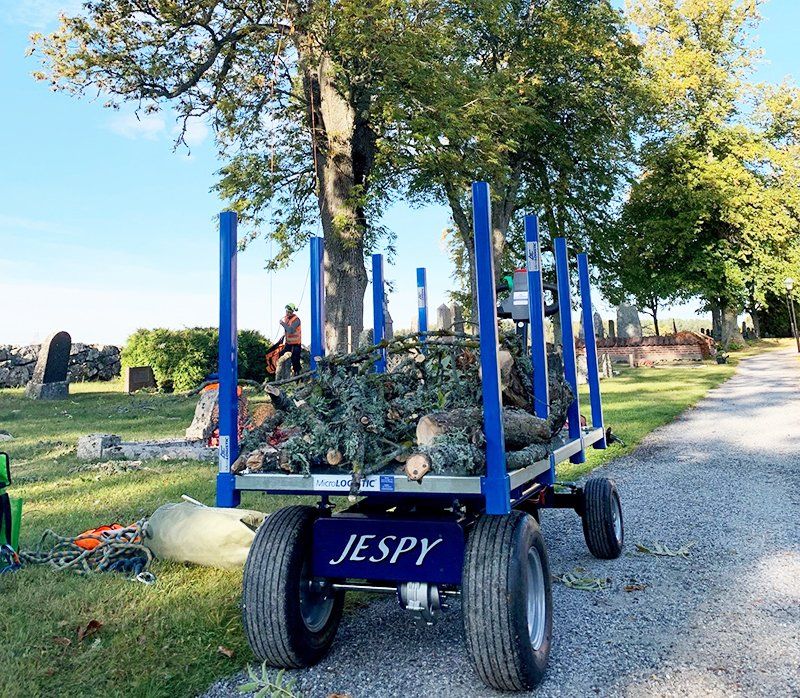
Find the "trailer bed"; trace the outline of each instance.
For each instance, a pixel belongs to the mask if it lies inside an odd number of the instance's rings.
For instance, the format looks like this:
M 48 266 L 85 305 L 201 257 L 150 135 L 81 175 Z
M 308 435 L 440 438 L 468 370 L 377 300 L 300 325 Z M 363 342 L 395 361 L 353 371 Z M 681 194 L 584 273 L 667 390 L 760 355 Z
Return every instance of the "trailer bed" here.
M 381 494 L 442 495 L 481 495 L 481 476 L 455 476 L 428 474 L 420 481 L 409 480 L 406 474 L 388 470 L 382 473 L 375 473 L 365 477 L 362 483 L 361 495 Z M 308 475 L 275 473 L 249 473 L 235 476 L 235 488 L 240 491 L 257 491 L 280 494 L 312 494 L 345 495 L 349 493 L 351 476 L 346 472 L 335 471 Z M 581 438 L 570 439 L 565 431 L 554 439 L 553 453 L 549 457 L 522 469 L 509 473 L 511 492 L 531 483 L 541 475 L 573 455 L 601 440 L 603 436 L 603 428 L 583 428 Z

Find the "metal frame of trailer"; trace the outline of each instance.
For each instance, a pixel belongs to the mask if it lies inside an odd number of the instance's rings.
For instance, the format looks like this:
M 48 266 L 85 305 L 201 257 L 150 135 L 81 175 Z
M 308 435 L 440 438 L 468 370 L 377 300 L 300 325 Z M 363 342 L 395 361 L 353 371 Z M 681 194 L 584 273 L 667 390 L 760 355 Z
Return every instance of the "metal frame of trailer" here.
M 447 605 L 448 596 L 462 594 L 468 647 L 479 676 L 494 688 L 521 689 L 534 685 L 542 677 L 548 656 L 552 618 L 549 568 L 537 522 L 540 508 L 571 507 L 581 516 L 587 544 L 596 557 L 618 557 L 623 541 L 621 506 L 613 482 L 597 478 L 584 487 L 556 485 L 556 466 L 564 461 L 583 463 L 587 447 L 606 448 L 592 310 L 588 258 L 584 253 L 577 256 L 582 321 L 586 348 L 592 426 L 581 427 L 567 245 L 563 237 L 554 240 L 564 373 L 575 397 L 568 409 L 568 428 L 558 437 L 551 456 L 514 473 L 506 470 L 498 357 L 498 319 L 492 242 L 489 185 L 478 181 L 472 186 L 482 390 L 487 469 L 485 476 L 426 475 L 420 482 L 390 471 L 364 477 L 357 502 L 348 501 L 351 475 L 333 472 L 306 475 L 270 473 L 232 474 L 231 467 L 238 454 L 237 427 L 236 213 L 220 214 L 221 259 L 220 278 L 220 443 L 216 506 L 238 506 L 241 491 L 318 496 L 318 507 L 290 507 L 270 516 L 256 537 L 245 572 L 244 622 L 250 644 L 258 658 L 280 667 L 304 666 L 319 660 L 330 644 L 341 609 L 340 597 L 346 589 L 396 593 L 400 604 L 430 624 Z M 541 255 L 537 217 L 525 217 L 527 300 L 530 334 L 535 415 L 546 419 L 549 406 Z M 508 593 L 496 601 L 497 628 L 476 628 L 469 618 L 484 618 L 474 588 L 481 583 L 478 559 L 508 557 Z M 311 362 L 324 355 L 324 239 L 311 238 Z M 374 343 L 384 340 L 384 257 L 372 255 Z M 428 325 L 426 269 L 417 269 L 418 331 L 424 346 Z M 495 541 L 502 526 L 516 527 L 512 539 L 528 541 L 522 551 L 510 552 Z M 512 621 L 529 627 L 491 646 L 492 635 L 505 632 L 499 616 L 508 612 Z M 291 613 L 284 601 L 300 595 L 296 613 L 278 624 L 288 636 L 275 641 L 275 613 Z M 280 571 L 292 556 L 284 549 L 296 535 L 304 552 L 297 552 L 300 567 Z M 376 352 L 375 372 L 387 371 L 385 350 Z M 497 672 L 498 663 L 516 666 L 515 672 Z M 345 497 L 343 510 L 334 512 L 334 498 Z M 267 583 L 264 570 L 274 567 L 278 576 Z M 519 559 L 530 559 L 530 567 L 519 568 Z

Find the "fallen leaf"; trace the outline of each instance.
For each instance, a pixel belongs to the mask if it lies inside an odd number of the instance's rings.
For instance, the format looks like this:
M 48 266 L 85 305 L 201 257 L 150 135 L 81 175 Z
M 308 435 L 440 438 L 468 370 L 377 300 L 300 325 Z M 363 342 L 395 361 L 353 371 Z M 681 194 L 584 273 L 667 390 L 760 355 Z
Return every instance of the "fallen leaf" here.
M 103 627 L 103 623 L 95 619 L 91 619 L 84 627 L 78 627 L 77 632 L 77 638 L 78 642 L 82 642 L 87 637 L 92 634 L 96 633 L 99 629 Z
M 336 692 L 328 694 L 327 698 L 350 698 L 352 697 L 348 694 Z
M 610 578 L 598 578 L 581 575 L 586 572 L 583 568 L 577 567 L 572 571 L 556 578 L 568 588 L 585 591 L 600 591 L 606 589 L 610 583 Z
M 222 645 L 221 644 L 218 648 L 218 652 L 223 655 L 230 659 L 234 657 L 234 651 Z
M 623 587 L 625 592 L 629 592 L 642 591 L 646 589 L 648 585 L 638 582 L 628 584 Z
M 68 637 L 54 636 L 52 639 L 54 643 L 59 645 L 63 647 L 68 647 L 73 643 Z

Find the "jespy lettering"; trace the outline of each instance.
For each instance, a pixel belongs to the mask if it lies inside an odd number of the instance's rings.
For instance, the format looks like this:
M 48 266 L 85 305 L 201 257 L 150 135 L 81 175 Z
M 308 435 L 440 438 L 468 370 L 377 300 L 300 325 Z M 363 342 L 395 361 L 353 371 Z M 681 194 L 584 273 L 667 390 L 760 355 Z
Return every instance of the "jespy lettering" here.
M 361 562 L 380 563 L 388 560 L 388 564 L 396 564 L 401 555 L 412 554 L 416 555 L 415 566 L 421 566 L 427 556 L 434 547 L 443 541 L 441 537 L 431 542 L 426 538 L 418 538 L 410 536 L 399 537 L 392 535 L 385 536 L 376 542 L 377 534 L 352 534 L 338 559 L 331 559 L 329 565 L 337 565 L 346 560 L 353 562 Z

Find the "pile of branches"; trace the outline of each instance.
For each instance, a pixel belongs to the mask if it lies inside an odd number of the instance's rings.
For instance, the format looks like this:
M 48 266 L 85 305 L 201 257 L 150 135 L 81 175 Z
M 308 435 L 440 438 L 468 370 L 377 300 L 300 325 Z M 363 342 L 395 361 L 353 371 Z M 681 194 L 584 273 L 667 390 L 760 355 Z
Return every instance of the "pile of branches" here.
M 418 334 L 401 336 L 353 352 L 319 359 L 316 372 L 265 385 L 276 411 L 272 417 L 243 437 L 240 456 L 232 468 L 236 473 L 269 471 L 305 474 L 343 470 L 353 473 L 352 492 L 357 492 L 364 475 L 391 470 L 405 471 L 412 479 L 421 479 L 428 471 L 468 476 L 485 472 L 485 452 L 482 425 L 482 396 L 479 369 L 479 340 L 475 336 L 431 331 L 423 344 Z M 515 334 L 502 336 L 500 357 L 508 467 L 511 471 L 548 456 L 551 438 L 562 429 L 573 394 L 564 380 L 560 356 L 552 352 L 549 357 L 550 415 L 546 421 L 533 416 L 531 363 Z M 375 373 L 375 361 L 381 351 L 385 352 L 389 368 L 386 373 Z

